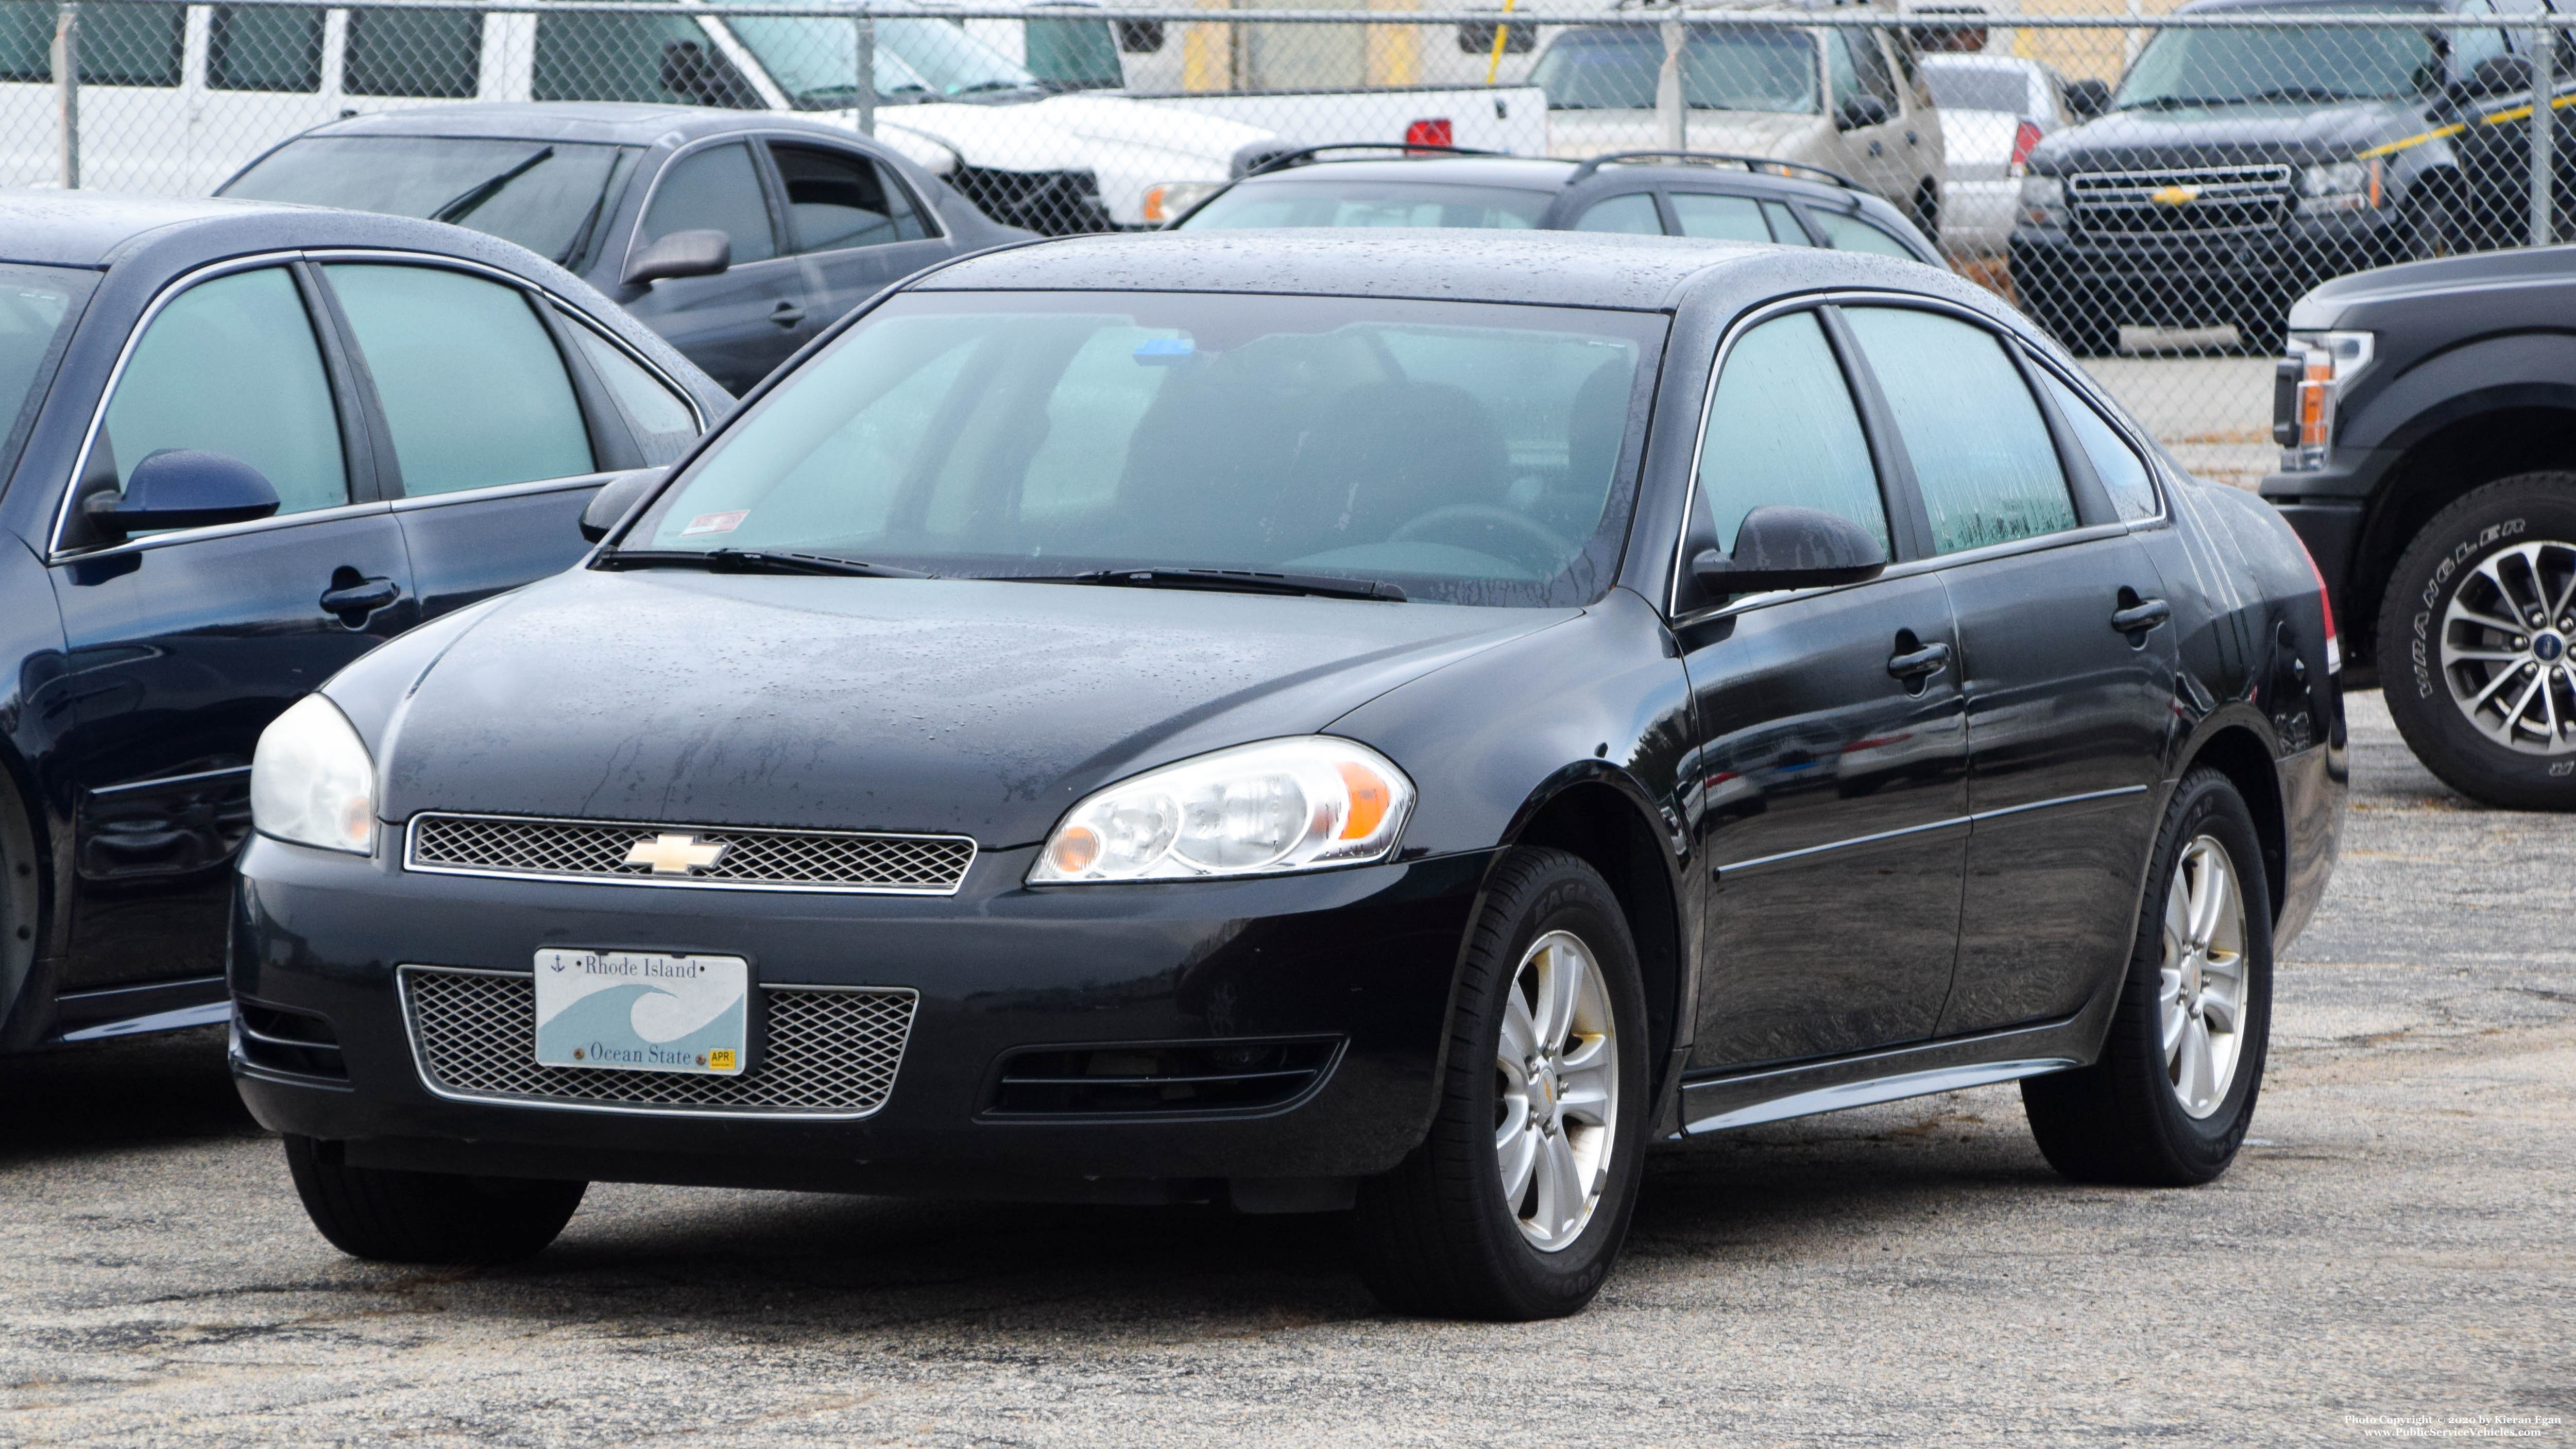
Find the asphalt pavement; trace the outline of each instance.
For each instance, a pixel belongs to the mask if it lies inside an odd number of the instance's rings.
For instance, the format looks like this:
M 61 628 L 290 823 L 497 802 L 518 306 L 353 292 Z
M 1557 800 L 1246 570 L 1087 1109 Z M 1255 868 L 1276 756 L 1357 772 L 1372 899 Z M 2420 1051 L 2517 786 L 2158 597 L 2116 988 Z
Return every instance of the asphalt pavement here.
M 2108 1190 L 2059 1181 L 2030 1144 L 2013 1087 L 1989 1088 L 1755 1129 L 1653 1162 L 1630 1251 L 1596 1305 L 1575 1320 L 1520 1326 L 1426 1322 L 1383 1315 L 1346 1269 L 1332 1221 L 600 1186 L 554 1249 L 509 1271 L 421 1272 L 353 1263 L 310 1232 L 277 1149 L 239 1110 L 206 1034 L 0 1064 L 0 1441 L 13 1444 L 938 1445 L 2357 1443 L 2414 1433 L 2564 1444 L 2576 1414 L 2576 818 L 2494 812 L 2448 794 L 2403 751 L 2375 694 L 2352 700 L 2355 788 L 2343 863 L 2323 913 L 2281 967 L 2272 1064 L 2248 1151 L 2220 1182 L 2194 1191 Z

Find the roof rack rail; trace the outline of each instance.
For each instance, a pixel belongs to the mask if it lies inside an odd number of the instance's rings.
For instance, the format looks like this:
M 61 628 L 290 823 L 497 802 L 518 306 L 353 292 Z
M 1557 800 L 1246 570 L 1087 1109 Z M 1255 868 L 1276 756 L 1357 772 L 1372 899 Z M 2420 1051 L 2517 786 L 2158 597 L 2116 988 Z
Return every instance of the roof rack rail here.
M 1324 153 L 1342 151 L 1401 151 L 1411 154 L 1439 154 L 1473 156 L 1504 156 L 1510 153 L 1482 149 L 1420 143 L 1387 142 L 1383 143 L 1342 143 L 1307 147 L 1266 157 L 1242 172 L 1242 179 L 1302 164 Z
M 1763 171 L 1785 176 L 1797 173 L 1819 177 L 1843 189 L 1856 191 L 1864 189 L 1856 181 L 1838 172 L 1809 164 L 1764 157 L 1679 150 L 1639 150 L 1598 155 L 1582 163 L 1567 181 L 1569 188 L 1586 180 L 1607 164 L 1655 159 L 1690 163 L 1723 163 L 1738 166 L 1748 171 Z

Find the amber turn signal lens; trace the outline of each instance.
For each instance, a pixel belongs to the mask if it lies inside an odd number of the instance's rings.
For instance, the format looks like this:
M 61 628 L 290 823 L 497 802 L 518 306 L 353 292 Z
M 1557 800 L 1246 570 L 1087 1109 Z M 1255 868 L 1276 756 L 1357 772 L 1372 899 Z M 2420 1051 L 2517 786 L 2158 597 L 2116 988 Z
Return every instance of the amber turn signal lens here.
M 1051 844 L 1049 854 L 1052 864 L 1058 869 L 1069 874 L 1085 870 L 1099 857 L 1101 844 L 1099 836 L 1088 827 L 1076 826 L 1059 833 Z
M 1392 802 L 1392 794 L 1386 782 L 1360 764 L 1342 761 L 1336 768 L 1348 792 L 1350 809 L 1339 837 L 1346 840 L 1365 839 L 1374 833 L 1384 820 Z

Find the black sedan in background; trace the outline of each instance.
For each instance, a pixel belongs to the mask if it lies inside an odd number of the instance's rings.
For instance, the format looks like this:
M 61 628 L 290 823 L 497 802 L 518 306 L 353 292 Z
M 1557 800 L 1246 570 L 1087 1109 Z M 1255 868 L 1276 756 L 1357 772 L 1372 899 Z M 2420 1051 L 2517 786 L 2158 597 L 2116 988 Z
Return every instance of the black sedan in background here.
M 1412 148 L 1402 156 L 1368 156 L 1391 146 L 1324 146 L 1271 159 L 1243 178 L 1218 190 L 1173 224 L 1175 229 L 1201 230 L 1298 227 L 1443 227 L 1567 230 L 1783 243 L 1902 257 L 1944 266 L 1936 248 L 1893 205 L 1833 172 L 1793 163 L 1688 151 L 1616 153 L 1581 162 Z
M 411 627 L 568 565 L 583 553 L 576 520 L 607 474 L 673 462 L 731 400 L 697 369 L 578 280 L 517 247 L 450 226 L 292 207 L 19 192 L 0 195 L 0 660 L 0 1034 L 0 1051 L 223 1021 L 223 923 L 235 853 L 249 831 L 253 744 L 271 719 L 367 650 Z
M 266 153 L 218 188 L 218 195 L 346 208 L 445 221 L 503 237 L 569 269 L 627 308 L 730 390 L 741 392 L 867 297 L 923 266 L 1029 233 L 993 223 L 943 181 L 886 147 L 841 128 L 798 118 L 665 105 L 554 103 L 427 107 L 346 119 L 307 131 Z
M 2273 952 L 2306 922 L 2329 875 L 2343 783 L 2339 698 L 2320 590 L 2292 532 L 2254 497 L 2181 478 L 2074 366 L 1983 290 L 1886 258 L 1650 238 L 1404 231 L 1090 237 L 986 254 L 916 278 L 761 389 L 577 569 L 417 631 L 341 674 L 262 737 L 234 933 L 235 1075 L 326 1237 L 362 1257 L 457 1261 L 528 1254 L 554 1238 L 593 1179 L 1346 1210 L 1367 1281 L 1404 1309 L 1519 1318 L 1575 1311 L 1603 1282 L 1626 1228 L 1647 1142 L 1978 1083 L 2018 1080 L 2049 1159 L 2081 1180 L 2185 1185 L 2216 1177 L 2244 1139 L 2264 1064 Z

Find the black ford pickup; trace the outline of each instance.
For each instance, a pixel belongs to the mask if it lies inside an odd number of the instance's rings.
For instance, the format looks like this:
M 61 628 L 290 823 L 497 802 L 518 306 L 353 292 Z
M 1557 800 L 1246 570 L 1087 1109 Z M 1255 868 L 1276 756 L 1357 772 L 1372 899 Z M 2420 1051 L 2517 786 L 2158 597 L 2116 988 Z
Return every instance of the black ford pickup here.
M 2406 741 L 2436 774 L 2467 795 L 2510 808 L 2576 810 L 2576 493 L 2576 247 L 2557 247 L 2452 257 L 2346 276 L 2312 290 L 2290 309 L 2287 354 L 2278 366 L 2273 415 L 2283 460 L 2260 489 L 2289 518 L 2319 567 L 2358 677 L 2372 665 Z
M 2043 140 L 2030 156 L 2010 251 L 2011 275 L 2023 307 L 2073 351 L 2094 356 L 2115 349 L 2119 325 L 2235 326 L 2249 350 L 2276 350 L 2290 301 L 2325 279 L 2366 268 L 2522 240 L 2515 219 L 2527 211 L 2528 31 L 2442 24 L 2446 19 L 2496 16 L 2498 0 L 2203 0 L 2177 14 L 2279 16 L 2280 24 L 2162 30 L 2144 47 L 2115 90 L 2091 81 L 2070 88 L 2070 102 L 2096 118 Z M 2364 12 L 2421 13 L 2424 25 L 2334 28 L 2300 23 L 2302 16 Z M 2562 46 L 2557 76 L 2571 78 Z

